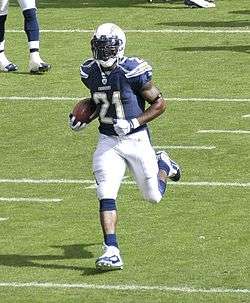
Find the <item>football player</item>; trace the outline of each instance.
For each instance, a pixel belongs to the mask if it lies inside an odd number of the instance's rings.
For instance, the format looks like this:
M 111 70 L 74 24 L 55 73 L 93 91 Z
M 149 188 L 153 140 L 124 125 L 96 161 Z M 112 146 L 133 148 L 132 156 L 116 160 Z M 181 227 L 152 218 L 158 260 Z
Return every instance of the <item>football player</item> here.
M 106 23 L 99 26 L 93 36 L 91 43 L 93 57 L 82 64 L 80 68 L 81 81 L 90 91 L 92 99 L 99 109 L 99 142 L 93 156 L 93 170 L 97 186 L 97 195 L 100 202 L 100 220 L 104 237 L 104 252 L 96 261 L 96 267 L 104 270 L 123 269 L 123 263 L 118 246 L 116 234 L 117 215 L 116 200 L 118 191 L 125 173 L 127 166 L 133 174 L 137 184 L 145 199 L 156 204 L 162 199 L 165 192 L 168 178 L 174 181 L 180 180 L 180 168 L 175 162 L 171 160 L 166 152 L 162 151 L 155 153 L 150 141 L 147 123 L 162 114 L 166 108 L 166 103 L 159 90 L 152 81 L 152 67 L 146 62 L 136 57 L 124 57 L 126 41 L 125 33 L 116 25 L 111 23 Z M 76 131 L 84 128 L 86 124 L 76 120 L 76 117 L 70 114 L 69 123 L 70 127 Z M 149 102 L 149 107 L 145 109 L 145 102 Z
M 42 60 L 39 53 L 39 26 L 37 18 L 37 10 L 35 0 L 17 0 L 22 10 L 24 18 L 24 29 L 27 35 L 30 55 L 28 68 L 31 73 L 36 73 L 48 71 L 50 69 L 50 65 Z M 8 10 L 9 0 L 0 0 L 0 71 L 9 72 L 15 71 L 18 69 L 17 65 L 8 60 L 5 54 L 5 42 L 4 38 L 5 30 L 5 23 L 7 18 Z

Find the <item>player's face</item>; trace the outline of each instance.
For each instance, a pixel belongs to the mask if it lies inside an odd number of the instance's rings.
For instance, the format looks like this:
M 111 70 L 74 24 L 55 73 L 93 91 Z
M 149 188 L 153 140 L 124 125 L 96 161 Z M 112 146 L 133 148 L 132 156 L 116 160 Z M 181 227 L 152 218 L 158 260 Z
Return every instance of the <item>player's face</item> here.
M 93 38 L 91 41 L 91 45 L 93 54 L 95 59 L 100 60 L 107 61 L 108 59 L 116 57 L 118 51 L 119 45 L 119 40 L 117 39 L 101 37 L 101 39 L 99 39 L 95 37 L 93 37 Z
M 117 38 L 109 38 L 103 35 L 99 38 L 98 39 L 95 35 L 91 41 L 91 47 L 94 59 L 95 58 L 104 68 L 112 67 L 117 60 L 117 55 L 120 44 L 119 39 Z

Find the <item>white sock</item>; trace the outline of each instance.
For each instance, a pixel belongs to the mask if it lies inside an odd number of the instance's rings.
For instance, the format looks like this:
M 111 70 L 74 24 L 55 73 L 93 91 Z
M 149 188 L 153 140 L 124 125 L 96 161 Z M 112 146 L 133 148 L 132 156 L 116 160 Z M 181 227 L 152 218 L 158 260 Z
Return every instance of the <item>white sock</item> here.
M 40 59 L 40 55 L 38 51 L 30 53 L 30 61 L 37 63 L 39 63 L 43 62 L 41 58 Z
M 4 52 L 1 52 L 0 55 L 0 62 L 3 67 L 5 67 L 11 63 L 7 58 L 8 57 L 6 57 Z
M 28 41 L 29 49 L 39 49 L 39 41 L 30 41 L 29 43 Z
M 0 51 L 4 51 L 5 47 L 5 40 L 1 42 L 0 43 Z

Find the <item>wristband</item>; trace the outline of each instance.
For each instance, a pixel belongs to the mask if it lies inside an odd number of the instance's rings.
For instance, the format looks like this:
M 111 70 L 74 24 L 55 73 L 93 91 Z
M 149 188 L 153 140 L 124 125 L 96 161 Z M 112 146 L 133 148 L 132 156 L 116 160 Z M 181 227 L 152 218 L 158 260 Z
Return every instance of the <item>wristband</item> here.
M 140 124 L 137 118 L 133 118 L 132 120 L 131 118 L 131 123 L 132 129 L 135 129 L 139 127 L 140 125 Z

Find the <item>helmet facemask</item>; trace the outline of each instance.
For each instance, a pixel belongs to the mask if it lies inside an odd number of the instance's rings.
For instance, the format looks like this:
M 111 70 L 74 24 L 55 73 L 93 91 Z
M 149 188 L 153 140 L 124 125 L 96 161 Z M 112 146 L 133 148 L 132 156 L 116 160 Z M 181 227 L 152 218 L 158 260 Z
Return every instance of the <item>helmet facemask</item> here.
M 99 27 L 93 37 L 91 41 L 91 48 L 93 55 L 94 59 L 98 61 L 103 68 L 109 68 L 113 66 L 115 62 L 119 61 L 123 57 L 126 40 L 125 34 L 123 32 L 119 27 L 113 24 L 104 24 Z

